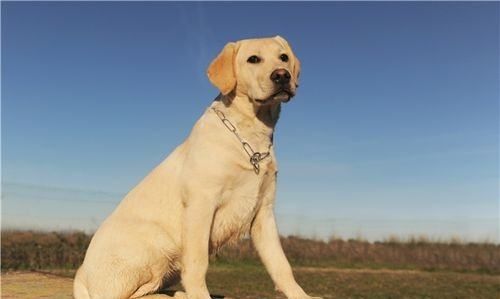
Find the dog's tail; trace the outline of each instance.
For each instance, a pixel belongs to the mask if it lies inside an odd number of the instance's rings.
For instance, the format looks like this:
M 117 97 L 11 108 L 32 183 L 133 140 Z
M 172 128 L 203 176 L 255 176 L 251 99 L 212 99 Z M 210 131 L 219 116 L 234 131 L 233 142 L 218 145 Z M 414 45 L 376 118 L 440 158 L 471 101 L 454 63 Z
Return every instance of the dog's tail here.
M 82 269 L 80 268 L 77 272 L 75 276 L 73 287 L 73 298 L 76 299 L 90 299 L 90 295 L 89 294 L 86 286 L 82 281 Z

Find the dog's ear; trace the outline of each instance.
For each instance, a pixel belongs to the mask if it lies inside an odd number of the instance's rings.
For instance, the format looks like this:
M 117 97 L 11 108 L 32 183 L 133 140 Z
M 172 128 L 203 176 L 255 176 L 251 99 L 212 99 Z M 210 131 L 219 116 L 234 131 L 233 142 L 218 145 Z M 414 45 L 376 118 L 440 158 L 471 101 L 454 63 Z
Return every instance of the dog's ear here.
M 298 86 L 299 78 L 300 74 L 301 66 L 300 60 L 297 57 L 292 50 L 288 42 L 282 37 L 278 35 L 274 38 L 277 40 L 293 55 L 293 57 L 292 72 L 294 80 L 297 86 Z
M 300 85 L 299 84 L 299 81 L 301 66 L 300 60 L 294 55 L 294 63 L 292 72 L 294 77 L 296 86 Z
M 236 78 L 234 72 L 234 60 L 236 53 L 236 43 L 231 42 L 227 44 L 219 54 L 210 64 L 207 71 L 207 75 L 211 83 L 217 87 L 223 95 L 227 95 L 229 93 L 235 88 L 236 84 Z

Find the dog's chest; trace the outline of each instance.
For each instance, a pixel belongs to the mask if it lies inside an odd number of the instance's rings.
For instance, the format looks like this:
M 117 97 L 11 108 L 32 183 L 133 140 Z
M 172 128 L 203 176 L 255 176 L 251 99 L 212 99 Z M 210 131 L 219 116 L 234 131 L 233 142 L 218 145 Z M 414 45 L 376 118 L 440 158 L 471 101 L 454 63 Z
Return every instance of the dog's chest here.
M 273 163 L 265 163 L 261 169 L 265 172 L 260 175 L 249 172 L 239 178 L 237 182 L 224 190 L 222 194 L 221 203 L 215 214 L 211 235 L 210 242 L 211 251 L 216 250 L 226 243 L 238 240 L 249 233 L 252 222 L 261 205 L 263 197 L 266 191 L 264 187 L 267 180 L 274 180 L 276 171 Z

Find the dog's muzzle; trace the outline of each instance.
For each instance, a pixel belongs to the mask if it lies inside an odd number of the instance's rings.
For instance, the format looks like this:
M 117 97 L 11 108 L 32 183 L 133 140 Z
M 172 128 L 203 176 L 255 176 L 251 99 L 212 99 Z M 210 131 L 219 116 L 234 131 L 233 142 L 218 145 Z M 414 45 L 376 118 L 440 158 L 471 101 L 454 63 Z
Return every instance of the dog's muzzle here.
M 282 69 L 277 69 L 273 71 L 270 77 L 271 81 L 273 81 L 275 85 L 276 85 L 281 88 L 282 88 L 290 84 L 291 74 L 285 69 L 280 68 Z
M 295 94 L 288 89 L 278 89 L 277 91 L 267 98 L 265 99 L 255 99 L 258 103 L 263 104 L 270 104 L 274 102 L 288 102 L 294 95 Z
M 274 83 L 276 92 L 274 93 L 266 99 L 257 99 L 256 101 L 262 104 L 265 104 L 273 101 L 288 102 L 295 94 L 291 91 L 290 84 L 291 76 L 289 72 L 284 68 L 274 70 L 270 76 L 270 80 Z

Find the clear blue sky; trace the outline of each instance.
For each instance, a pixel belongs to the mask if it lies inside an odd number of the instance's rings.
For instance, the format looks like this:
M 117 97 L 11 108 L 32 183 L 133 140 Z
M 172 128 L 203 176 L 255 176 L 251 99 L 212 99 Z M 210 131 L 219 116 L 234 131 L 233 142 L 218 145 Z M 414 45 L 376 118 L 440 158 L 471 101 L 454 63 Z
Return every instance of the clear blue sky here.
M 437 238 L 456 236 L 472 240 L 499 239 L 499 3 L 414 3 L 348 3 L 342 2 L 324 3 L 119 3 L 113 2 L 67 3 L 2 3 L 2 221 L 4 227 L 25 227 L 93 230 L 123 196 L 188 135 L 193 124 L 218 93 L 205 76 L 205 68 L 226 42 L 244 38 L 281 35 L 288 39 L 302 62 L 301 85 L 296 98 L 285 106 L 276 132 L 276 146 L 280 169 L 276 212 L 282 233 L 325 237 L 331 235 L 380 239 L 390 235 L 424 234 Z

